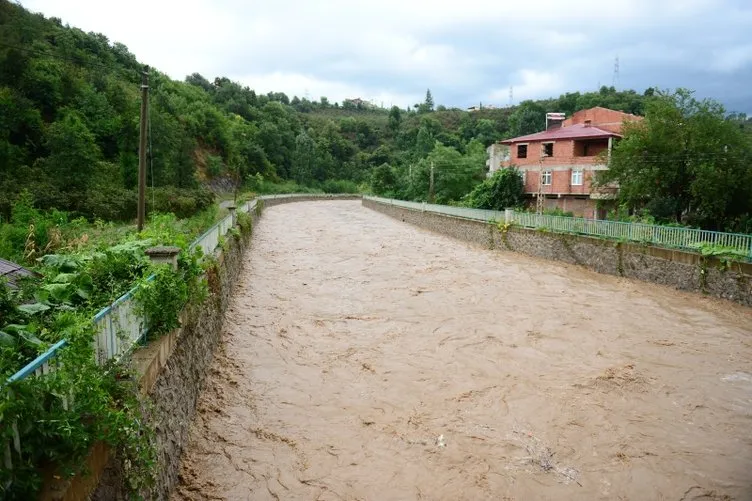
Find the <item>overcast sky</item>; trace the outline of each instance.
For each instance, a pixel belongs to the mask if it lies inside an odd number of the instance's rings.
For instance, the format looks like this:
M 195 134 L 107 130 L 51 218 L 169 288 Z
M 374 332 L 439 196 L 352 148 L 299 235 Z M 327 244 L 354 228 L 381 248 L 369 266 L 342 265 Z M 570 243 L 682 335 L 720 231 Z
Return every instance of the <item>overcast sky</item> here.
M 431 88 L 436 104 L 465 107 L 478 103 L 508 105 L 512 85 L 514 101 L 555 96 L 568 91 L 590 91 L 613 82 L 615 57 L 620 58 L 618 88 L 642 91 L 647 87 L 673 88 L 681 86 L 696 90 L 698 96 L 718 98 L 731 111 L 752 112 L 752 0 L 371 0 L 366 2 L 357 0 L 20 0 L 24 7 L 88 31 L 101 32 L 111 40 L 123 43 L 142 61 L 180 80 L 195 71 L 210 79 L 223 75 L 264 93 L 272 90 L 314 99 L 327 95 L 331 102 L 359 96 L 380 104 L 406 106 L 423 100 L 426 88 Z

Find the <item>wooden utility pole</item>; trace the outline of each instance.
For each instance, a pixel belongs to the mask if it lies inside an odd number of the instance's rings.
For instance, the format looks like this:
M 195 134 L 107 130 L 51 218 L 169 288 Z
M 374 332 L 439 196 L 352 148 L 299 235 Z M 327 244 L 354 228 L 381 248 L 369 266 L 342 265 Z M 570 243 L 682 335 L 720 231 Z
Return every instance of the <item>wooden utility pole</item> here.
M 434 163 L 435 162 L 431 161 L 430 170 L 429 190 L 429 194 L 428 199 L 429 203 L 433 203 L 435 195 L 434 190 Z
M 148 111 L 148 95 L 149 91 L 148 80 L 148 66 L 145 66 L 142 75 L 142 86 L 141 84 L 142 96 L 140 122 L 139 162 L 138 208 L 138 232 L 142 231 L 144 226 L 145 214 L 146 168 L 147 133 Z

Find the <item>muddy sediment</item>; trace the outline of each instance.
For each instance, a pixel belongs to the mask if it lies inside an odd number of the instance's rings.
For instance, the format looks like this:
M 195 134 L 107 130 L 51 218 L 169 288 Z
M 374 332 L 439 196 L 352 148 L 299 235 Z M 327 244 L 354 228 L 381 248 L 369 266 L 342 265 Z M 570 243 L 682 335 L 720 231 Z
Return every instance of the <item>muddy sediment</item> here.
M 199 404 L 173 499 L 288 500 L 529 500 L 533 499 L 718 500 L 752 498 L 752 311 L 743 307 L 515 254 L 488 251 L 412 227 L 361 207 L 357 201 L 296 203 L 269 208 L 255 231 L 253 246 L 228 311 L 223 341 Z

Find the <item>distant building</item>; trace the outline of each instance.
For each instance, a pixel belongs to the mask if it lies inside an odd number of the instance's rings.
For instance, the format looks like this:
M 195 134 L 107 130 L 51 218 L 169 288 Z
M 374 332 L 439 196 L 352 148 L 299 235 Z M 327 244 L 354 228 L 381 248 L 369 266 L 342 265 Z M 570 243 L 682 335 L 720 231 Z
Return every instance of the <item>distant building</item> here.
M 480 104 L 479 106 L 472 106 L 467 108 L 468 113 L 469 112 L 474 112 L 484 110 L 494 110 L 498 109 L 498 107 L 494 105 L 484 105 Z
M 591 184 L 596 171 L 607 169 L 608 157 L 615 140 L 621 139 L 621 130 L 623 122 L 642 120 L 637 116 L 605 108 L 597 107 L 591 109 L 579 111 L 566 120 L 550 123 L 547 131 L 509 139 L 499 143 L 510 147 L 510 155 L 500 160 L 498 153 L 493 157 L 494 150 L 489 149 L 489 171 L 514 166 L 521 171 L 525 185 L 525 193 L 529 204 L 534 208 L 539 192 L 545 198 L 544 207 L 548 209 L 556 208 L 589 218 L 604 217 L 606 212 L 602 207 L 599 214 L 597 200 L 615 199 L 616 187 L 595 189 Z
M 371 109 L 376 107 L 370 102 L 359 98 L 354 98 L 352 99 L 345 99 L 343 102 L 343 107 L 351 107 L 359 109 Z

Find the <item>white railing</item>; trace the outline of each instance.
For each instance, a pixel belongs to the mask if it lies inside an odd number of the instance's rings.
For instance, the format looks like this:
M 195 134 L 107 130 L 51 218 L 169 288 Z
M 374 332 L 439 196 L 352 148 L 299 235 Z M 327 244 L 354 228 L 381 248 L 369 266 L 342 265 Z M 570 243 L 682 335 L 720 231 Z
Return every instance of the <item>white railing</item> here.
M 523 227 L 628 241 L 647 243 L 658 246 L 698 252 L 705 245 L 713 245 L 732 251 L 742 259 L 752 261 L 752 235 L 746 234 L 720 232 L 681 227 L 676 227 L 570 217 L 546 215 L 512 210 L 498 211 L 475 209 L 405 201 L 366 196 L 363 198 L 385 204 L 468 219 L 486 221 L 496 221 L 516 224 Z
M 148 333 L 148 328 L 143 317 L 138 313 L 134 296 L 138 288 L 134 288 L 119 298 L 111 305 L 100 311 L 93 319 L 96 333 L 94 340 L 94 351 L 98 365 L 103 365 L 110 359 L 117 359 L 131 350 L 133 346 L 141 340 Z M 153 274 L 147 280 L 153 280 Z
M 391 199 L 369 196 L 365 196 L 362 198 L 386 204 L 427 212 L 431 212 L 474 220 L 479 220 L 488 222 L 493 221 L 503 221 L 505 213 L 501 211 L 490 210 L 451 206 L 431 204 L 424 202 L 413 202 Z
M 655 225 L 636 223 L 544 215 L 515 211 L 511 211 L 506 220 L 525 227 L 592 236 L 612 239 L 647 243 L 658 246 L 694 251 L 701 250 L 702 246 L 709 245 L 730 250 L 743 258 L 752 259 L 752 235 L 704 230 L 691 228 Z

